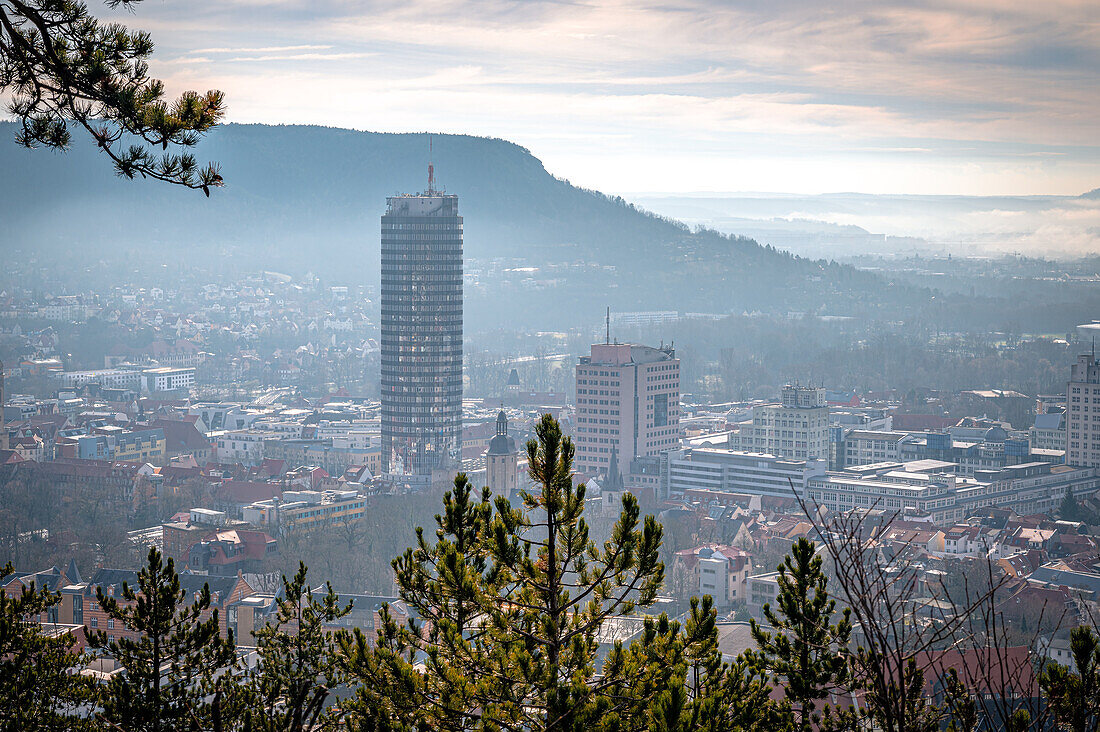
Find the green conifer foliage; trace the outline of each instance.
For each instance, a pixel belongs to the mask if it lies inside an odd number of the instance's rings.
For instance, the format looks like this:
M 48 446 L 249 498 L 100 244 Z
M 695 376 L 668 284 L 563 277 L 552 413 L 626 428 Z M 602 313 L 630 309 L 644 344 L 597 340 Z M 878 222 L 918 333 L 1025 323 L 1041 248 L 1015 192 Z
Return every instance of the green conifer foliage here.
M 70 634 L 47 635 L 36 621 L 42 614 L 60 602 L 60 594 L 32 586 L 17 597 L 9 597 L 0 589 L 0 729 L 27 731 L 88 728 L 87 722 L 72 715 L 90 701 L 92 688 L 84 678 L 74 673 L 86 658 L 73 650 L 74 639 Z M 14 569 L 9 564 L 0 569 L 0 578 L 9 577 Z
M 320 732 L 339 728 L 339 713 L 326 705 L 332 690 L 344 680 L 336 663 L 337 648 L 335 638 L 327 628 L 351 611 L 351 604 L 342 606 L 331 585 L 326 585 L 324 594 L 317 594 L 307 586 L 307 568 L 302 563 L 292 579 L 283 578 L 283 594 L 278 599 L 274 622 L 266 624 L 253 633 L 260 659 L 256 667 L 244 680 L 239 689 L 243 709 L 240 728 L 245 732 Z
M 89 632 L 89 644 L 120 664 L 125 673 L 114 675 L 101 690 L 98 719 L 105 727 L 126 732 L 157 732 L 182 729 L 197 730 L 221 728 L 219 716 L 222 694 L 218 671 L 234 667 L 236 648 L 231 635 L 227 638 L 220 637 L 217 608 L 203 618 L 212 603 L 209 588 L 205 584 L 198 597 L 190 598 L 182 588 L 172 558 L 163 563 L 159 550 L 152 548 L 139 575 L 137 588 L 123 583 L 122 603 L 98 590 L 97 598 L 106 615 L 117 623 L 116 633 L 124 629 L 140 634 L 136 639 L 123 635 L 112 642 L 105 631 Z
M 739 722 L 771 712 L 764 680 L 751 670 L 722 664 L 716 641 L 715 614 L 709 599 L 696 603 L 684 627 L 663 617 L 635 617 L 638 633 L 629 644 L 613 637 L 617 619 L 654 602 L 665 572 L 658 555 L 662 531 L 652 516 L 641 519 L 636 499 L 627 493 L 610 539 L 601 546 L 591 540 L 583 516 L 586 487 L 573 484 L 573 444 L 548 414 L 536 426 L 537 439 L 527 443 L 529 470 L 536 489 L 524 494 L 522 507 L 513 507 L 504 497 L 476 496 L 462 474 L 445 497 L 434 544 L 418 531 L 418 545 L 393 562 L 401 597 L 418 618 L 403 628 L 386 611 L 374 647 L 362 632 L 342 635 L 341 643 L 348 673 L 362 684 L 349 706 L 349 726 L 361 729 L 620 730 L 755 729 Z
M 757 667 L 771 676 L 773 682 L 782 688 L 795 713 L 798 730 L 810 730 L 820 719 L 816 712 L 818 704 L 833 691 L 843 688 L 849 677 L 847 650 L 852 628 L 847 608 L 834 624 L 835 600 L 829 598 L 821 557 L 816 555 L 814 543 L 801 537 L 779 568 L 776 608 L 764 604 L 764 616 L 775 632 L 766 632 L 753 620 L 750 625 L 759 650 L 751 656 Z
M 102 24 L 89 13 L 84 3 L 53 0 L 7 0 L 0 4 L 0 95 L 10 98 L 9 111 L 21 123 L 17 141 L 24 146 L 64 149 L 70 145 L 70 122 L 85 129 L 114 164 L 119 176 L 151 178 L 202 190 L 209 196 L 209 188 L 223 183 L 215 163 L 200 169 L 193 155 L 167 150 L 194 146 L 201 135 L 216 125 L 224 113 L 224 98 L 220 91 L 186 92 L 172 103 L 165 102 L 163 83 L 149 77 L 147 61 L 154 47 L 148 33 L 130 31 L 118 23 Z M 108 7 L 135 6 L 141 0 L 105 0 Z
M 1059 728 L 1079 732 L 1094 732 L 1100 728 L 1100 639 L 1090 626 L 1080 626 L 1072 630 L 1070 636 L 1070 652 L 1074 661 L 1075 669 L 1053 662 L 1047 664 L 1040 675 L 1040 684 L 1047 697 L 1049 704 Z

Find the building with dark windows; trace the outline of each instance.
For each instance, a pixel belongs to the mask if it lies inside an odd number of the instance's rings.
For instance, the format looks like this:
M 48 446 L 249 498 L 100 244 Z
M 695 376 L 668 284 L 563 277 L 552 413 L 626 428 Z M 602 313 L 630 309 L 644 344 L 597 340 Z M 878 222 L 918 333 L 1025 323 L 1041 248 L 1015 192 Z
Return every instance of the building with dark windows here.
M 458 197 L 437 192 L 429 169 L 429 187 L 425 193 L 387 198 L 387 210 L 381 221 L 381 402 L 382 472 L 424 476 L 457 463 L 460 456 L 461 440 L 463 303 L 462 281 L 463 259 L 462 218 L 458 213 Z

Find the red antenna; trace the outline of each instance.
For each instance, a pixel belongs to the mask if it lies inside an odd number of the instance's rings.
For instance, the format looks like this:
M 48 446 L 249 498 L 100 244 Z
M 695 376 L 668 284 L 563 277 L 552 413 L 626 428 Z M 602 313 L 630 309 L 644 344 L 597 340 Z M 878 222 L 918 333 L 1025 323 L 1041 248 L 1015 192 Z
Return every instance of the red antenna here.
M 428 194 L 435 194 L 434 186 L 435 182 L 434 175 L 434 166 L 432 161 L 433 155 L 432 135 L 429 133 L 429 155 L 428 178 Z

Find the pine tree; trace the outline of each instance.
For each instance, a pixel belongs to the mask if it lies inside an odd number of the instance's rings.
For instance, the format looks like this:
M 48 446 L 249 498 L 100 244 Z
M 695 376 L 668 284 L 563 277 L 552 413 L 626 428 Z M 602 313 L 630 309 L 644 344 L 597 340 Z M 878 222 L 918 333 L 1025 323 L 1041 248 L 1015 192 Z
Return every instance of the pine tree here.
M 723 663 L 718 645 L 716 615 L 710 595 L 701 599 L 692 598 L 683 633 L 672 635 L 681 645 L 675 652 L 666 655 L 670 658 L 681 658 L 686 672 L 669 677 L 664 688 L 656 697 L 649 729 L 654 732 L 695 732 L 699 730 L 710 732 L 766 732 L 791 728 L 790 705 L 775 703 L 770 697 L 772 692 L 766 673 L 761 672 L 744 654 L 730 663 Z
M 17 597 L 9 597 L 0 589 L 0 729 L 29 731 L 65 729 L 81 729 L 89 726 L 87 722 L 73 715 L 75 711 L 91 699 L 91 687 L 85 678 L 75 674 L 85 660 L 83 654 L 73 651 L 74 639 L 68 634 L 53 636 L 45 634 L 36 619 L 60 602 L 60 594 L 32 586 Z M 0 578 L 10 576 L 14 568 L 9 564 L 0 569 Z
M 1070 650 L 1075 669 L 1051 661 L 1043 668 L 1039 680 L 1059 728 L 1081 732 L 1094 732 L 1100 728 L 1100 639 L 1090 626 L 1080 626 L 1072 630 L 1070 636 Z
M 209 188 L 223 184 L 215 164 L 200 169 L 192 155 L 164 151 L 194 146 L 201 135 L 216 125 L 225 112 L 222 92 L 186 92 L 171 104 L 165 102 L 163 83 L 148 76 L 148 61 L 154 46 L 147 32 L 131 32 L 118 23 L 102 24 L 90 14 L 83 3 L 48 0 L 8 0 L 0 4 L 0 95 L 10 100 L 9 109 L 22 125 L 16 141 L 27 147 L 67 148 L 71 143 L 70 122 L 84 129 L 114 164 L 120 176 L 151 178 L 202 190 L 209 196 Z M 105 0 L 108 7 L 135 6 L 141 0 Z
M 716 653 L 714 624 L 699 616 L 689 632 L 665 618 L 645 618 L 638 639 L 628 645 L 612 641 L 603 662 L 596 656 L 602 636 L 612 627 L 612 619 L 653 603 L 665 573 L 658 555 L 662 530 L 653 518 L 640 519 L 637 501 L 627 493 L 610 540 L 598 547 L 590 538 L 583 518 L 585 487 L 573 484 L 573 444 L 548 414 L 536 426 L 537 439 L 527 443 L 529 471 L 538 489 L 523 495 L 523 508 L 515 508 L 503 497 L 495 497 L 490 514 L 488 493 L 473 501 L 464 475 L 457 478 L 454 491 L 447 495 L 434 546 L 419 536 L 418 546 L 394 563 L 401 596 L 415 614 L 429 622 L 401 629 L 386 612 L 374 648 L 360 632 L 341 639 L 349 673 L 363 684 L 352 707 L 351 724 L 364 729 L 506 729 L 555 730 L 645 729 L 663 719 L 678 725 L 696 702 L 685 688 L 688 661 L 697 645 Z M 701 650 L 694 656 L 709 670 L 715 667 Z
M 627 663 L 620 651 L 622 644 L 614 644 L 598 675 L 596 654 L 603 625 L 612 618 L 652 604 L 665 576 L 659 557 L 661 527 L 651 515 L 640 523 L 637 499 L 624 493 L 620 516 L 603 548 L 591 541 L 584 518 L 585 484 L 573 485 L 573 444 L 553 418 L 546 414 L 535 428 L 537 439 L 527 442 L 529 473 L 539 490 L 522 494 L 523 510 L 513 508 L 504 497 L 496 497 L 493 521 L 485 541 L 491 564 L 485 576 L 489 597 L 481 603 L 486 622 L 486 658 L 496 697 L 505 701 L 496 710 L 507 723 L 549 730 L 578 730 L 603 724 L 613 725 L 642 713 L 649 699 L 604 692 L 622 688 L 635 675 L 646 672 Z
M 164 563 L 158 549 L 152 548 L 138 578 L 138 587 L 122 586 L 122 603 L 98 590 L 97 599 L 106 615 L 127 630 L 141 634 L 136 640 L 124 636 L 111 642 L 104 631 L 89 633 L 89 644 L 117 661 L 126 673 L 113 676 L 101 693 L 99 718 L 106 726 L 126 732 L 137 732 L 185 729 L 198 730 L 221 726 L 218 716 L 222 694 L 217 676 L 219 671 L 231 666 L 236 658 L 232 634 L 224 640 L 220 635 L 216 608 L 204 620 L 202 616 L 210 609 L 211 598 L 208 585 L 192 600 L 182 588 L 171 557 Z
M 317 595 L 306 585 L 307 569 L 301 562 L 298 571 L 292 579 L 283 578 L 283 595 L 278 599 L 275 620 L 254 632 L 260 662 L 242 684 L 241 699 L 243 707 L 241 728 L 246 732 L 298 732 L 330 730 L 339 727 L 339 717 L 325 707 L 332 689 L 342 682 L 342 676 L 336 663 L 337 643 L 327 627 L 351 611 L 351 604 L 343 606 L 330 584 L 323 595 Z
M 944 701 L 945 713 L 948 719 L 946 732 L 974 732 L 978 727 L 978 716 L 977 705 L 966 686 L 961 680 L 956 669 L 952 668 L 948 670 L 943 682 L 944 688 Z
M 774 632 L 764 631 L 755 620 L 751 621 L 752 633 L 759 649 L 751 657 L 759 669 L 771 675 L 774 683 L 781 687 L 794 710 L 798 729 L 811 730 L 821 717 L 816 712 L 818 703 L 848 680 L 847 648 L 852 630 L 847 609 L 834 624 L 835 600 L 829 598 L 821 557 L 817 556 L 813 542 L 801 537 L 779 568 L 776 611 L 768 604 L 763 605 L 764 615 Z
M 1059 507 L 1059 516 L 1062 520 L 1069 521 L 1076 521 L 1081 520 L 1081 507 L 1074 497 L 1071 490 L 1067 490 Z
M 398 627 L 386 606 L 381 611 L 377 648 L 372 649 L 363 633 L 344 634 L 340 641 L 357 675 L 365 682 L 357 693 L 358 717 L 401 720 L 412 726 L 412 720 L 434 720 L 450 729 L 464 729 L 476 725 L 479 700 L 475 693 L 472 672 L 476 669 L 472 645 L 481 629 L 479 588 L 488 562 L 481 543 L 493 511 L 487 487 L 476 500 L 467 476 L 461 472 L 455 477 L 453 489 L 443 496 L 443 513 L 436 515 L 435 542 L 428 542 L 422 528 L 416 529 L 417 544 L 392 562 L 400 599 L 418 611 L 407 627 Z M 422 659 L 430 672 L 418 674 L 413 665 Z

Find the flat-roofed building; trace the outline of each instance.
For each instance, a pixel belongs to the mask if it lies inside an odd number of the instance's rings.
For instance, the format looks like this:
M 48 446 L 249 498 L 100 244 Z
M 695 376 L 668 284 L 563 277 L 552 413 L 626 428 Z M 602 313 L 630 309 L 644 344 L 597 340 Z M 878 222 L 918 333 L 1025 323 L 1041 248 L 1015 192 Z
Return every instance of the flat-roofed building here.
M 688 490 L 699 489 L 742 494 L 766 495 L 790 498 L 804 495 L 810 477 L 825 475 L 827 464 L 825 460 L 799 460 L 780 457 L 765 453 L 747 452 L 711 447 L 689 448 L 669 455 L 668 466 L 668 493 L 680 494 Z
M 671 347 L 654 348 L 635 344 L 604 343 L 591 345 L 591 355 L 581 358 L 575 370 L 577 400 L 575 437 L 576 447 L 575 465 L 578 472 L 594 475 L 607 472 L 613 451 L 621 463 L 629 465 L 633 458 L 655 455 L 679 447 L 680 439 L 680 363 Z
M 753 619 L 764 620 L 763 608 L 765 604 L 773 605 L 779 593 L 778 572 L 769 572 L 747 577 L 746 582 L 746 594 L 747 608 Z
M 143 370 L 142 375 L 142 388 L 147 393 L 156 393 L 186 391 L 190 390 L 195 384 L 195 367 L 159 367 Z
M 264 457 L 264 441 L 271 437 L 271 432 L 253 429 L 226 431 L 220 434 L 211 435 L 214 445 L 214 451 L 217 461 L 223 463 L 240 463 L 248 466 L 260 464 Z
M 830 472 L 810 479 L 806 496 L 813 503 L 833 511 L 876 508 L 892 513 L 929 515 L 935 523 L 956 521 L 964 517 L 963 509 L 956 505 L 956 487 L 964 480 L 955 475 L 932 468 L 932 472 L 921 472 L 920 466 L 884 463 L 842 472 Z
M 743 450 L 770 454 L 799 459 L 823 458 L 828 459 L 830 454 L 829 427 L 829 408 L 826 401 L 826 391 L 822 388 L 786 385 L 782 390 L 780 403 L 754 407 L 752 425 L 743 428 L 738 438 L 738 447 Z
M 1100 467 L 1100 362 L 1093 353 L 1078 356 L 1078 362 L 1072 366 L 1070 379 L 1067 385 L 1066 432 L 1066 463 L 1073 466 Z
M 995 469 L 975 471 L 974 476 L 961 476 L 953 463 L 931 459 L 897 463 L 890 462 L 851 467 L 810 479 L 807 496 L 814 503 L 834 511 L 877 508 L 887 512 L 926 516 L 937 524 L 958 521 L 986 507 L 1007 508 L 1022 514 L 1053 513 L 1068 491 L 1080 496 L 1100 491 L 1100 469 L 1073 467 L 1042 462 L 1021 463 Z
M 842 451 L 837 455 L 843 459 L 836 467 L 840 469 L 852 465 L 861 465 L 879 462 L 901 460 L 903 440 L 909 437 L 909 433 L 897 431 L 883 431 L 860 429 L 853 429 L 844 434 Z
M 1066 423 L 1064 413 L 1058 412 L 1036 414 L 1033 426 L 1029 430 L 1029 443 L 1032 450 L 1045 450 L 1066 451 Z

